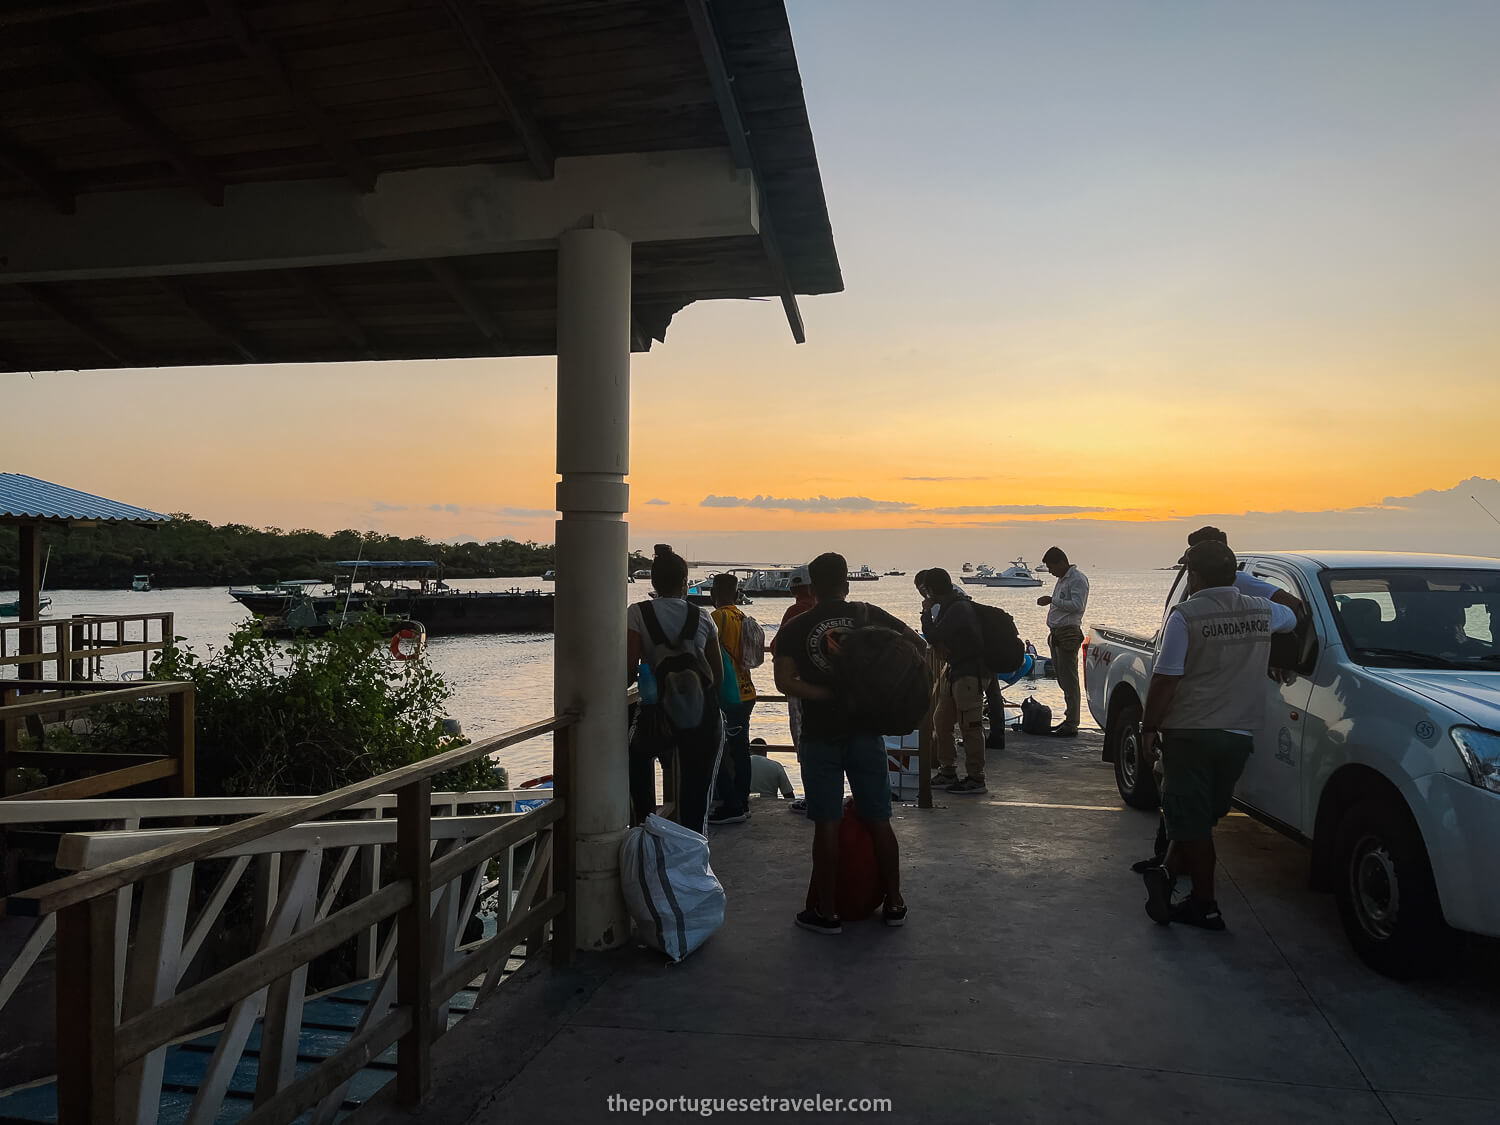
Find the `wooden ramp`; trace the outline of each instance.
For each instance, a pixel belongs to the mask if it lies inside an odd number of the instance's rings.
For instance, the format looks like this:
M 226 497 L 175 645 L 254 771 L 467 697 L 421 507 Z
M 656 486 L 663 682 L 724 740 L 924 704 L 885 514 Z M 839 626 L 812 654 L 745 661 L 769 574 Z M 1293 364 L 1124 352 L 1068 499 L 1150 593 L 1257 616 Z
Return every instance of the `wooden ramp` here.
M 306 1000 L 299 1035 L 296 1074 L 299 1078 L 346 1045 L 376 990 L 377 980 L 365 980 Z M 165 1061 L 158 1125 L 180 1125 L 185 1121 L 220 1034 L 219 1029 L 168 1048 Z M 49 1125 L 58 1121 L 57 1086 L 55 1078 L 0 1092 L 0 1125 Z M 253 1110 L 259 1063 L 261 1023 L 258 1019 L 230 1082 L 228 1094 L 216 1119 L 216 1125 L 240 1121 Z M 396 1075 L 396 1048 L 394 1044 L 364 1067 L 351 1081 L 335 1121 L 344 1119 Z M 450 999 L 447 1027 L 451 1028 L 473 1009 L 477 990 L 466 986 Z M 311 1122 L 310 1112 L 296 1121 Z

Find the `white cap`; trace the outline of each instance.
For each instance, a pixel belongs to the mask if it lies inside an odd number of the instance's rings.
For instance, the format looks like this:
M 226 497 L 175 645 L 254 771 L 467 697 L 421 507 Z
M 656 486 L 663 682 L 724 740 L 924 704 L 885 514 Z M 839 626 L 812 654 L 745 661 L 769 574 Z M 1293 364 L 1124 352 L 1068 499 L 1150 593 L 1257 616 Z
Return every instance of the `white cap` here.
M 811 586 L 811 581 L 808 566 L 803 565 L 794 569 L 789 580 L 789 587 L 803 586 L 804 585 Z

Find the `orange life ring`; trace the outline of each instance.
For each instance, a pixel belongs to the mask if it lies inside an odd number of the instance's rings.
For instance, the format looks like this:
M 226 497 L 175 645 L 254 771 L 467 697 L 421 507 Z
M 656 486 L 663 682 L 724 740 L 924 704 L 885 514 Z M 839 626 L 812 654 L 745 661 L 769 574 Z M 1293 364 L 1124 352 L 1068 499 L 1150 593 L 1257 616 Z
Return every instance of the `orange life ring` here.
M 395 632 L 390 643 L 390 651 L 393 657 L 400 660 L 412 659 L 421 652 L 425 632 L 418 627 L 406 626 Z M 411 647 L 409 651 L 403 647 L 404 642 L 411 642 Z

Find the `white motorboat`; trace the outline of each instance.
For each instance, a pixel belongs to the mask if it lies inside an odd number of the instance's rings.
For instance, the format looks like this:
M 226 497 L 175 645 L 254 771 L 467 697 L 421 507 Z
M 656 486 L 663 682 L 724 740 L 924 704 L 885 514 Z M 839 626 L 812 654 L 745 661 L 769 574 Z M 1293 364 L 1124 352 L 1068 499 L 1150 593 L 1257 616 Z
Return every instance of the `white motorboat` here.
M 749 597 L 794 597 L 795 593 L 791 588 L 791 580 L 797 568 L 729 568 L 729 572 L 734 574 L 740 579 L 740 591 Z
M 1038 587 L 1043 585 L 1042 580 L 1036 577 L 1031 568 L 1023 560 L 1018 558 L 1011 563 L 1006 569 L 997 573 L 992 571 L 981 576 L 978 581 L 985 586 L 998 587 Z M 982 571 L 990 568 L 981 568 Z
M 857 570 L 849 573 L 848 577 L 850 581 L 875 581 L 880 579 L 881 575 L 877 572 L 867 565 L 863 565 Z
M 966 562 L 961 577 L 961 581 L 966 584 L 987 584 L 989 579 L 995 575 L 994 569 L 988 565 L 982 564 L 976 569 Z

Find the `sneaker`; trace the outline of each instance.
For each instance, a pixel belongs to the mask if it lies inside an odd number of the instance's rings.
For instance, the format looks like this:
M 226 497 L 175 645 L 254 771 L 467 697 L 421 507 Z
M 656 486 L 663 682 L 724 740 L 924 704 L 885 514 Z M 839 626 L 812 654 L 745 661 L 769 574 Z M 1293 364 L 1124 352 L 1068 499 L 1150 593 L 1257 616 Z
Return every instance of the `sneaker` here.
M 907 906 L 903 904 L 900 908 L 894 909 L 886 906 L 882 906 L 882 917 L 885 925 L 891 927 L 900 927 L 904 925 L 908 911 Z
M 1162 867 L 1164 863 L 1163 857 L 1154 855 L 1152 857 L 1138 861 L 1132 864 L 1130 869 L 1135 873 L 1140 874 L 1144 874 L 1148 869 L 1156 867 Z
M 1146 913 L 1156 924 L 1165 925 L 1175 920 L 1175 908 L 1171 902 L 1171 896 L 1175 878 L 1162 866 L 1152 866 L 1146 868 L 1142 873 L 1148 896 L 1145 906 Z
M 1062 737 L 1076 737 L 1078 734 L 1078 727 L 1064 723 L 1053 728 L 1049 733 L 1051 736 Z
M 836 919 L 830 920 L 823 917 L 811 909 L 806 909 L 796 915 L 795 923 L 798 927 L 811 932 L 821 934 L 836 935 L 842 933 L 842 927 L 840 921 Z
M 789 802 L 788 806 L 788 810 L 795 813 L 806 814 L 807 810 L 806 798 L 797 798 Z
M 934 787 L 945 787 L 951 785 L 959 779 L 954 767 L 941 767 L 933 773 L 931 782 Z
M 737 810 L 722 808 L 708 814 L 707 821 L 709 825 L 720 825 L 744 823 L 749 819 L 749 810 Z
M 1189 925 L 1216 932 L 1224 931 L 1227 927 L 1215 901 L 1211 900 L 1205 902 L 1196 898 L 1189 897 L 1172 904 L 1169 913 L 1171 922 Z
M 946 787 L 947 792 L 956 794 L 973 795 L 987 793 L 987 787 L 983 779 L 966 776 L 962 779 L 956 781 Z

